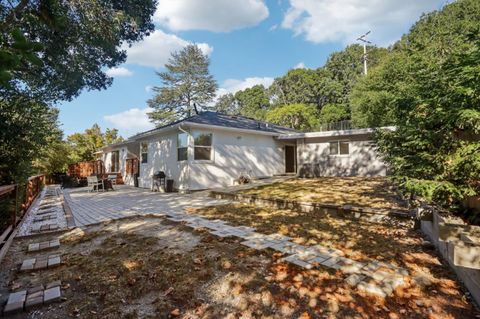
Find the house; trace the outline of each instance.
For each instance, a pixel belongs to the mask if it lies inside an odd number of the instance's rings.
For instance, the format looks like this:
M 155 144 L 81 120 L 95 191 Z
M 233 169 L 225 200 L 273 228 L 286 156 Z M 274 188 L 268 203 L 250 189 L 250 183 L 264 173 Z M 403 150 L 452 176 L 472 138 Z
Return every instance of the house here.
M 284 174 L 298 174 L 304 177 L 326 175 L 360 175 L 369 176 L 386 174 L 385 165 L 377 155 L 371 142 L 372 129 L 304 133 L 291 129 L 240 116 L 235 116 L 212 112 L 203 112 L 177 122 L 137 134 L 122 142 L 110 145 L 102 149 L 101 158 L 105 164 L 106 172 L 120 172 L 126 184 L 147 188 L 152 188 L 154 172 L 164 171 L 168 179 L 173 179 L 175 188 L 184 191 L 230 186 L 242 175 L 247 175 L 253 178 L 261 178 Z

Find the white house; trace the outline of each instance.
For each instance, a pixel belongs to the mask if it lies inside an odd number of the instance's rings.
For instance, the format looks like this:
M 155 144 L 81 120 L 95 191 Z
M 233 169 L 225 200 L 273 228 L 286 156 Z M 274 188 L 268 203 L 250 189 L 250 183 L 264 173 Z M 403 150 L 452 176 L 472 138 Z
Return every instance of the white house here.
M 108 146 L 102 149 L 102 157 L 107 172 L 120 172 L 126 184 L 134 185 L 136 173 L 139 187 L 152 188 L 153 174 L 159 171 L 164 171 L 168 179 L 174 180 L 174 187 L 180 191 L 195 190 L 230 186 L 242 175 L 246 174 L 253 178 L 259 178 L 285 174 L 296 174 L 307 177 L 326 175 L 386 175 L 385 166 L 376 153 L 370 140 L 372 129 L 303 133 L 287 128 L 239 116 L 232 116 L 214 112 L 203 112 L 177 122 L 132 136 L 126 141 Z

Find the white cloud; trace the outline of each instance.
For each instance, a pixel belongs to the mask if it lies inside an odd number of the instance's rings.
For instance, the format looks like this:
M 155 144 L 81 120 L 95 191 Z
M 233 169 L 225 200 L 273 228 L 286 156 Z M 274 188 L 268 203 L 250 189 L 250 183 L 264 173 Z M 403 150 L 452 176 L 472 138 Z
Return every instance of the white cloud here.
M 445 2 L 445 0 L 366 0 L 289 0 L 290 6 L 286 13 L 282 22 L 282 27 L 293 30 L 296 35 L 304 35 L 307 40 L 316 43 L 340 41 L 346 43 L 354 42 L 356 38 L 367 31 L 372 30 L 370 38 L 375 44 L 382 45 L 391 44 L 396 40 L 425 12 L 440 8 Z
M 194 30 L 204 30 L 216 32 L 227 32 L 245 27 L 256 25 L 268 17 L 269 11 L 263 0 L 210 0 L 206 1 L 192 0 L 159 0 L 156 12 L 154 16 L 154 21 L 175 31 Z
M 127 59 L 126 63 L 158 68 L 163 67 L 170 57 L 172 52 L 179 50 L 192 43 L 172 34 L 167 34 L 160 30 L 155 30 L 152 34 L 141 41 L 134 44 L 130 47 L 124 47 L 127 51 Z M 196 43 L 205 55 L 211 55 L 213 48 L 206 43 Z
M 133 74 L 133 72 L 124 67 L 120 67 L 116 68 L 111 68 L 106 71 L 106 74 L 111 77 L 125 77 L 132 76 Z
M 295 69 L 304 69 L 306 68 L 306 64 L 305 66 L 304 62 L 301 62 L 299 63 L 292 68 Z
M 270 77 L 250 77 L 242 80 L 234 79 L 228 79 L 224 81 L 220 87 L 217 92 L 217 96 L 220 96 L 229 93 L 233 94 L 241 90 L 252 87 L 256 85 L 262 85 L 267 88 L 274 82 L 274 78 Z
M 145 86 L 145 91 L 148 92 L 152 92 L 153 90 L 153 86 L 152 85 L 149 85 Z
M 112 124 L 114 128 L 117 128 L 122 136 L 127 137 L 137 133 L 151 129 L 155 127 L 155 125 L 149 121 L 147 113 L 153 111 L 153 109 L 148 107 L 143 109 L 137 108 L 132 108 L 122 112 L 110 115 L 104 116 L 104 120 Z

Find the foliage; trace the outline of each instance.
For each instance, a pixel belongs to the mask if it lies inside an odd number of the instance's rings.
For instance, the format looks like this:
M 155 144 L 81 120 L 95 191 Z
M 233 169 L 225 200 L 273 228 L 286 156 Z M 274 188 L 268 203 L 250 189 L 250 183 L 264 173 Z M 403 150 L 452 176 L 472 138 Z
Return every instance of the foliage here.
M 2 61 L 9 60 L 8 67 L 2 63 L 2 74 L 10 77 L 8 90 L 3 86 L 0 90 L 0 95 L 5 96 L 13 91 L 17 94 L 21 93 L 33 95 L 43 102 L 65 100 L 69 100 L 79 94 L 82 89 L 105 89 L 112 81 L 105 73 L 104 68 L 117 66 L 126 60 L 126 54 L 121 44 L 130 44 L 141 39 L 155 28 L 150 18 L 155 10 L 155 0 L 101 1 L 66 1 L 22 0 L 20 1 L 0 2 L 0 37 L 1 45 L 0 54 Z
M 288 104 L 290 105 L 285 105 L 274 108 L 268 111 L 266 115 L 266 120 L 273 123 L 292 128 L 300 130 L 306 130 L 314 128 L 318 125 L 318 113 L 317 109 L 315 105 L 299 104 Z
M 37 169 L 57 170 L 64 166 L 67 159 L 66 155 L 67 147 L 61 140 L 61 132 L 57 123 L 58 111 L 51 106 L 58 101 L 74 99 L 83 89 L 104 89 L 113 81 L 105 73 L 105 69 L 119 65 L 126 60 L 125 46 L 141 39 L 155 28 L 150 18 L 155 10 L 155 0 L 100 1 L 14 0 L 0 2 L 0 151 L 0 183 L 20 182 Z M 36 167 L 31 166 L 34 160 Z
M 226 114 L 234 115 L 238 113 L 238 107 L 237 102 L 234 95 L 232 93 L 228 93 L 228 94 L 221 95 L 218 99 L 215 105 L 215 111 L 218 112 Z
M 67 137 L 67 141 L 71 148 L 71 162 L 90 161 L 95 159 L 94 153 L 104 146 L 123 141 L 122 137 L 118 135 L 118 130 L 114 129 L 106 129 L 105 133 L 102 133 L 100 126 L 98 124 L 94 124 L 91 128 L 87 129 L 82 133 L 75 133 Z
M 270 106 L 269 96 L 267 91 L 263 85 L 256 85 L 242 91 L 238 91 L 235 95 L 238 107 L 238 111 L 241 115 L 261 120 L 265 119 L 266 113 Z
M 360 81 L 352 94 L 354 120 L 359 123 L 370 126 L 393 124 L 398 128 L 394 131 L 379 131 L 377 137 L 380 150 L 389 164 L 394 177 L 408 194 L 419 195 L 448 207 L 459 207 L 463 198 L 480 194 L 480 120 L 480 28 L 480 2 L 472 0 L 464 0 L 447 5 L 443 10 L 423 16 L 415 25 L 393 48 L 393 52 L 368 76 Z
M 335 122 L 337 122 L 350 119 L 350 112 L 346 105 L 344 104 L 327 104 L 321 109 L 319 119 L 320 123 L 325 124 Z
M 284 77 L 276 78 L 270 89 L 274 104 L 279 105 L 296 104 L 300 103 L 307 104 L 314 104 L 319 111 L 326 103 L 336 103 L 340 98 L 341 87 L 338 82 L 333 79 L 331 73 L 327 70 L 323 68 L 319 68 L 315 70 L 311 69 L 296 69 L 290 70 Z
M 162 80 L 163 86 L 154 88 L 156 94 L 152 99 L 148 100 L 148 105 L 155 110 L 148 115 L 152 120 L 159 125 L 167 124 L 192 115 L 194 111 L 198 111 L 197 107 L 205 107 L 215 96 L 217 85 L 208 69 L 210 62 L 208 56 L 203 54 L 200 48 L 196 45 L 189 45 L 177 52 L 174 52 L 165 67 L 168 71 L 157 73 Z
M 59 130 L 57 121 L 58 115 L 58 110 L 40 102 L 27 98 L 22 95 L 17 95 L 11 103 L 0 99 L 0 184 L 7 184 L 17 180 L 23 180 L 35 172 L 31 165 L 32 161 L 37 158 L 40 151 L 49 144 L 49 140 L 61 137 L 61 131 Z

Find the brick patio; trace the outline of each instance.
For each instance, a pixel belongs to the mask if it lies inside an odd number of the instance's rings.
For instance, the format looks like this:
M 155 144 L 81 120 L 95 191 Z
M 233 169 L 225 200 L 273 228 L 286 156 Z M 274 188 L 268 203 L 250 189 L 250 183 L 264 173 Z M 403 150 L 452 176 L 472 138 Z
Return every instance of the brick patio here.
M 93 192 L 89 193 L 86 188 L 64 189 L 64 199 L 69 206 L 72 212 L 76 226 L 81 226 L 94 224 L 127 217 L 151 215 L 159 215 L 163 216 L 166 212 L 182 212 L 188 207 L 201 207 L 215 205 L 224 204 L 228 201 L 222 200 L 217 200 L 196 194 L 159 193 L 151 191 L 147 189 L 138 188 L 122 185 L 115 186 L 115 191 L 101 192 Z

